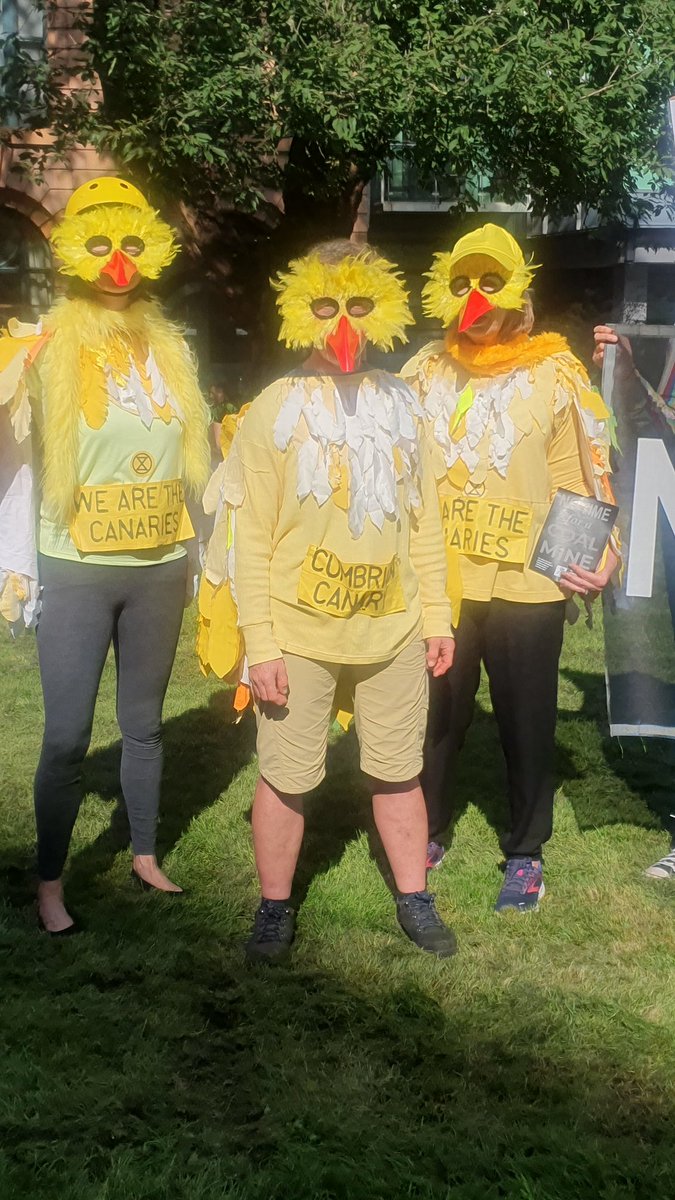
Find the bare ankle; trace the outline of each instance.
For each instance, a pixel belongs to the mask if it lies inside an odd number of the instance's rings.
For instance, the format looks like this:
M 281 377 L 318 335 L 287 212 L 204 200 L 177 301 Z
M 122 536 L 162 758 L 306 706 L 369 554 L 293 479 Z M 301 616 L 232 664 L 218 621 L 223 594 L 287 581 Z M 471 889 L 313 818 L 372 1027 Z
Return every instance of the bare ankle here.
M 52 899 L 63 898 L 63 891 L 62 878 L 54 880 L 38 880 L 38 896 Z
M 151 870 L 158 869 L 157 860 L 155 854 L 133 854 L 133 866 L 144 868 L 147 870 Z

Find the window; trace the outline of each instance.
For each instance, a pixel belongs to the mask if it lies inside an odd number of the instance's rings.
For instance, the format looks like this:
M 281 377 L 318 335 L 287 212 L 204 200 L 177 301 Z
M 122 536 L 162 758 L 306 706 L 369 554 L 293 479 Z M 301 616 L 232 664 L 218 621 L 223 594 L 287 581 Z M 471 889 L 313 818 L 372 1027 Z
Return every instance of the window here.
M 33 320 L 46 310 L 51 301 L 53 272 L 50 250 L 44 237 L 26 217 L 12 209 L 0 207 L 0 325 L 4 325 L 9 317 L 14 316 L 24 320 Z
M 38 62 L 45 53 L 45 20 L 43 11 L 30 0 L 0 0 L 0 89 L 2 85 L 2 69 L 10 69 L 13 57 L 26 55 Z M 14 113 L 6 111 L 2 103 L 3 97 L 0 90 L 0 123 L 13 128 L 19 123 Z
M 37 5 L 29 0 L 0 0 L 0 38 L 16 38 L 20 47 L 36 58 L 44 52 L 44 13 Z

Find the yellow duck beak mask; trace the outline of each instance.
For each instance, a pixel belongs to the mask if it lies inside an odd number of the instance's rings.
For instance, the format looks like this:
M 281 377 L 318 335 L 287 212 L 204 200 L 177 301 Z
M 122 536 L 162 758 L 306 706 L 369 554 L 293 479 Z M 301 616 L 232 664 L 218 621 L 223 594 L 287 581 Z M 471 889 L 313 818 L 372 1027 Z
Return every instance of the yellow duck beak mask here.
M 392 350 L 395 338 L 406 341 L 405 326 L 413 321 L 403 284 L 393 265 L 369 247 L 334 262 L 326 261 L 315 251 L 290 263 L 288 270 L 270 282 L 278 293 L 277 303 L 282 319 L 279 337 L 290 349 L 330 349 L 343 372 L 353 372 L 362 346 L 368 341 L 382 350 Z
M 533 278 L 535 268 L 526 262 L 518 243 L 505 229 L 489 223 L 462 237 L 451 251 L 435 254 L 422 295 L 425 314 L 442 322 L 444 329 L 457 322 L 458 333 L 463 333 L 484 315 L 496 308 L 514 311 L 522 310 L 525 304 L 525 294 Z
M 129 291 L 144 278 L 154 280 L 179 252 L 171 229 L 157 214 L 134 185 L 120 178 L 102 177 L 90 181 L 75 190 L 67 203 L 63 217 L 52 235 L 52 245 L 59 262 L 59 273 L 78 278 L 89 284 L 105 281 L 108 291 L 111 285 L 122 290 Z

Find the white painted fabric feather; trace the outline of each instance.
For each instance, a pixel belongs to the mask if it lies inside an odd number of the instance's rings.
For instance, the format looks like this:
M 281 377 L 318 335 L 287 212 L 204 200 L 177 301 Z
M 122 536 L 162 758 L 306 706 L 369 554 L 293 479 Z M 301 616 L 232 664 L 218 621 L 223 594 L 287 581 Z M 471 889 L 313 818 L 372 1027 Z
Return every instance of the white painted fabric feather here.
M 3 406 L 0 410 L 0 606 L 14 633 L 22 623 L 31 628 L 37 618 L 39 589 L 38 583 L 32 455 L 30 439 L 26 438 L 19 443 L 12 436 L 7 408 Z
M 110 401 L 125 410 L 138 416 L 147 429 L 157 417 L 152 406 L 153 402 L 160 410 L 168 405 L 174 415 L 184 424 L 184 415 L 178 402 L 169 389 L 160 373 L 151 350 L 145 362 L 145 368 L 151 384 L 151 397 L 146 390 L 132 356 L 129 356 L 128 374 L 124 377 L 108 363 L 103 364 L 107 390 Z
M 386 520 L 399 518 L 399 482 L 403 482 L 403 502 L 406 509 L 420 507 L 419 474 L 420 470 L 417 421 L 424 415 L 415 394 L 401 381 L 383 374 L 375 377 L 364 376 L 357 381 L 340 380 L 340 388 L 328 381 L 318 384 L 315 379 L 294 379 L 283 401 L 274 426 L 274 445 L 283 453 L 294 441 L 297 445 L 297 495 L 301 501 L 312 495 L 320 507 L 335 493 L 330 478 L 333 451 L 346 449 L 349 478 L 348 524 L 352 537 L 359 538 L 368 518 L 380 530 Z
M 228 581 L 236 604 L 235 577 L 235 540 L 236 510 L 242 503 L 244 496 L 244 484 L 241 463 L 238 452 L 238 435 L 236 435 L 226 459 L 219 464 L 206 487 L 203 499 L 204 513 L 214 515 L 213 533 L 209 541 L 204 567 L 205 574 L 214 587 Z
M 464 418 L 464 432 L 460 438 L 452 432 L 457 407 L 465 388 L 458 385 L 454 376 L 437 375 L 433 378 L 425 399 L 425 411 L 427 419 L 432 425 L 434 438 L 442 450 L 447 469 L 451 470 L 459 459 L 464 463 L 475 484 L 481 461 L 479 446 L 487 438 L 487 469 L 495 469 L 502 478 L 506 476 L 513 451 L 523 435 L 513 421 L 508 411 L 516 397 L 526 401 L 533 392 L 529 369 L 520 368 L 506 375 L 485 380 L 478 385 L 472 382 L 473 398 Z

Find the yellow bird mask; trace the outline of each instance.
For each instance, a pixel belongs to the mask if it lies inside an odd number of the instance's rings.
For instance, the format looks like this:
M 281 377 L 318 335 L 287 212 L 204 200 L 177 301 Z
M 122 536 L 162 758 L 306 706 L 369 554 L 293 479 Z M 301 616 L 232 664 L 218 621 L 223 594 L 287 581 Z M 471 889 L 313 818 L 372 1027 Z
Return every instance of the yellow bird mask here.
M 306 349 L 313 347 L 323 350 L 327 347 L 333 352 L 342 371 L 353 371 L 361 348 L 366 341 L 384 350 L 392 350 L 395 337 L 406 342 L 405 326 L 413 322 L 401 278 L 393 265 L 369 247 L 337 262 L 325 262 L 318 251 L 290 262 L 288 271 L 280 274 L 271 284 L 278 293 L 277 303 L 282 319 L 279 337 L 289 348 Z
M 470 327 L 482 316 L 493 309 L 522 310 L 525 303 L 525 293 L 533 278 L 535 268 L 526 263 L 519 245 L 507 231 L 489 222 L 477 230 L 462 237 L 451 251 L 435 254 L 422 295 L 425 315 L 440 319 L 445 329 L 457 320 L 460 334 Z
M 60 262 L 59 271 L 67 276 L 76 276 L 90 284 L 102 279 L 118 288 L 128 290 L 143 278 L 156 279 L 179 251 L 171 229 L 151 207 L 137 188 L 127 181 L 112 177 L 102 177 L 90 181 L 75 190 L 67 203 L 63 217 L 51 237 L 52 246 Z

